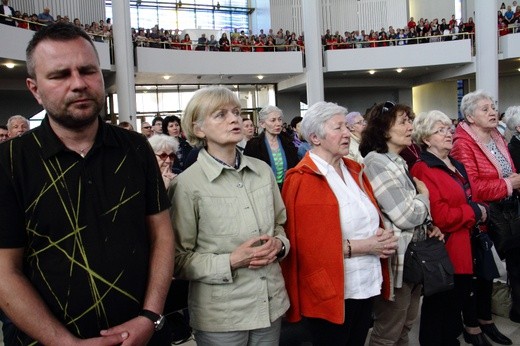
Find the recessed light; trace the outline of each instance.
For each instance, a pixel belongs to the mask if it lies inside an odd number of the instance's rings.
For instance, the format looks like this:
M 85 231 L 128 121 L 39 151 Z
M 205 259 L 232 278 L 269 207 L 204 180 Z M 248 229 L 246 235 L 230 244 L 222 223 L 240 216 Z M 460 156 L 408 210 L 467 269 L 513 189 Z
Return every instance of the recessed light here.
M 377 71 L 374 70 L 369 70 L 368 73 L 372 75 Z
M 15 64 L 13 63 L 6 63 L 3 65 L 10 69 L 13 69 L 15 66 Z
M 259 75 L 256 77 L 260 80 L 261 80 L 265 77 L 263 75 Z
M 520 72 L 520 68 L 518 68 L 519 73 Z
M 404 70 L 401 68 L 400 68 L 396 69 L 397 74 L 398 73 L 400 73 Z
M 172 77 L 168 75 L 164 75 L 163 78 L 166 80 L 168 80 Z

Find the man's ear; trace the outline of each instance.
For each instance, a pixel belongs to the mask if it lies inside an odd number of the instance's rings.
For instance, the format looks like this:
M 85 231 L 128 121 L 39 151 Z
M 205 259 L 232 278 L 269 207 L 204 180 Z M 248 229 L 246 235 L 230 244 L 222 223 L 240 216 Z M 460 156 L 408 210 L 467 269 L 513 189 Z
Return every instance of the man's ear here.
M 38 88 L 36 80 L 32 78 L 27 78 L 26 81 L 27 88 L 29 89 L 39 104 L 42 105 L 41 99 L 38 92 Z

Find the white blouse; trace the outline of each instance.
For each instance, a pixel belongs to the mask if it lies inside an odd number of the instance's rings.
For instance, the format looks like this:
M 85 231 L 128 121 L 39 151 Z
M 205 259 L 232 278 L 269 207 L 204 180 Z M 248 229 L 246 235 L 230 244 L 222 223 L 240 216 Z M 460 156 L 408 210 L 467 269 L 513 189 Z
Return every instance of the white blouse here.
M 369 198 L 358 186 L 342 161 L 340 165 L 345 182 L 332 166 L 311 151 L 309 155 L 320 171 L 325 177 L 338 202 L 340 214 L 340 223 L 343 239 L 364 239 L 374 235 L 379 227 L 379 214 Z M 382 282 L 382 271 L 379 257 L 375 255 L 364 255 L 344 259 L 345 281 L 344 279 L 345 299 L 366 299 L 380 294 Z

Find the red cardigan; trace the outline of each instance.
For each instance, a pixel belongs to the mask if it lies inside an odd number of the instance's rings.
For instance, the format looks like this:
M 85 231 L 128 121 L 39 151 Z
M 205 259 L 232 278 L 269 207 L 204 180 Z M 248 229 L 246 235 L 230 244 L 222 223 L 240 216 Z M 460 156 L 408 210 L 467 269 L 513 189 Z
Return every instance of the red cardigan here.
M 447 235 L 446 248 L 456 274 L 473 274 L 473 268 L 470 238 L 470 233 L 477 220 L 481 218 L 481 213 L 478 207 L 475 203 L 469 204 L 466 197 L 463 187 L 454 178 L 455 173 L 451 172 L 441 160 L 429 153 L 421 153 L 421 157 L 422 161 L 417 162 L 411 169 L 411 175 L 424 182 L 428 189 L 433 222 L 441 231 Z M 466 176 L 464 166 L 458 162 L 452 160 L 452 164 L 461 172 Z
M 324 319 L 337 324 L 343 323 L 345 318 L 344 303 L 344 261 L 338 202 L 327 181 L 307 153 L 297 166 L 287 172 L 282 191 L 282 196 L 286 205 L 287 219 L 285 230 L 291 244 L 291 249 L 288 255 L 281 263 L 283 273 L 291 305 L 287 313 L 288 322 L 297 322 L 304 316 Z M 344 159 L 345 164 L 356 182 L 367 194 L 377 209 L 377 204 L 367 177 L 362 172 L 362 167 L 352 160 Z M 387 299 L 390 295 L 388 261 L 382 259 L 383 277 L 383 294 Z
M 474 202 L 488 202 L 497 201 L 512 195 L 512 186 L 510 181 L 502 176 L 499 165 L 493 154 L 481 143 L 476 135 L 467 123 L 463 122 L 457 127 L 454 139 L 453 148 L 450 155 L 460 162 L 465 166 L 469 179 L 473 195 Z M 506 142 L 497 130 L 493 129 L 491 135 L 501 153 L 503 154 L 510 163 L 515 173 L 516 171 L 514 165 L 508 151 Z

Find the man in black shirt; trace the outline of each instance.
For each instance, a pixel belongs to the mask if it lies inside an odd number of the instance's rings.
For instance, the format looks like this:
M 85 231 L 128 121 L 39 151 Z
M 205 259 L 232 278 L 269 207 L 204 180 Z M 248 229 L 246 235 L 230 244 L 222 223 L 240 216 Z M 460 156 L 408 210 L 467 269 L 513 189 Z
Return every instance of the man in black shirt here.
M 68 345 L 82 344 L 80 339 L 97 338 L 89 341 L 101 345 L 130 344 L 134 345 L 169 344 L 165 330 L 160 331 L 164 319 L 161 315 L 173 272 L 174 239 L 168 211 L 169 204 L 154 154 L 145 138 L 135 133 L 103 123 L 99 115 L 104 103 L 104 84 L 97 53 L 88 35 L 80 29 L 69 24 L 58 23 L 43 28 L 35 34 L 27 48 L 28 88 L 47 112 L 41 126 L 20 137 L 0 144 L 0 307 L 17 327 L 16 342 L 25 345 L 37 340 L 41 344 Z

